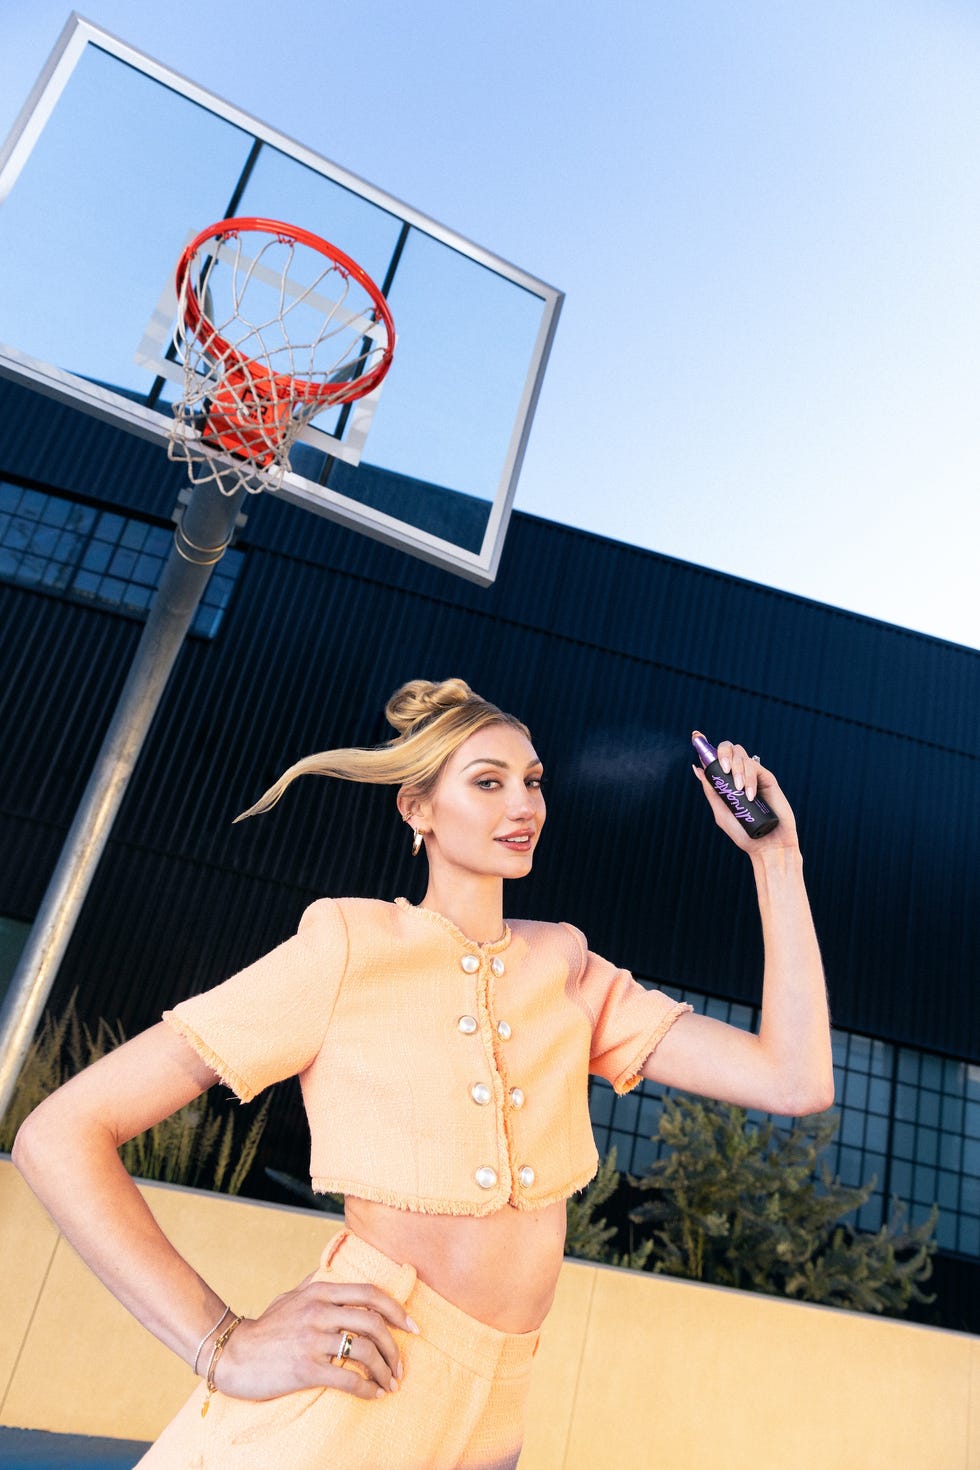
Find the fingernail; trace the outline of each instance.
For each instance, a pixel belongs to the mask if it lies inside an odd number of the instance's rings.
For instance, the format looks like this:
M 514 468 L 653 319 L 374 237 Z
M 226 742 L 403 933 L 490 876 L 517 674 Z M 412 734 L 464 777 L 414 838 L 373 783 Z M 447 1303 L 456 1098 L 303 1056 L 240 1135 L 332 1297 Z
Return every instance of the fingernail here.
M 404 1370 L 404 1366 L 403 1362 L 399 1359 L 396 1370 L 396 1375 L 399 1380 L 403 1377 Z
M 730 762 L 726 759 L 719 757 L 719 761 L 723 771 L 726 775 L 730 774 L 731 768 Z
M 397 1391 L 399 1387 L 399 1384 L 396 1377 L 392 1376 L 390 1383 L 390 1391 L 393 1392 Z
M 421 1334 L 421 1329 L 410 1316 L 406 1316 L 407 1329 L 416 1334 Z
M 386 1397 L 386 1391 L 382 1388 L 379 1387 L 376 1393 L 376 1398 L 382 1398 Z

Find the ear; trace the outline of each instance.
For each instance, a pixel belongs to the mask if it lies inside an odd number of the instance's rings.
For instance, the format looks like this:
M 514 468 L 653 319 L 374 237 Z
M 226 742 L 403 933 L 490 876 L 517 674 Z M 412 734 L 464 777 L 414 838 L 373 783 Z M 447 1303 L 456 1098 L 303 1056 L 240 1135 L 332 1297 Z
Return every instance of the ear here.
M 396 801 L 399 813 L 404 821 L 417 828 L 422 820 L 423 809 L 424 805 L 420 800 L 417 792 L 408 787 L 403 787 L 399 790 Z

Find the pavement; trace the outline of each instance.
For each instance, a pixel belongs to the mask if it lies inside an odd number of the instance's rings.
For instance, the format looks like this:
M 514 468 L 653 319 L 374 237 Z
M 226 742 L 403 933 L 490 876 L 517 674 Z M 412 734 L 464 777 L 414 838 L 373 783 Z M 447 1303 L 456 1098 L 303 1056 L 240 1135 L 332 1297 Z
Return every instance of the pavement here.
M 143 1442 L 61 1434 L 0 1426 L 0 1467 L 4 1470 L 62 1470 L 66 1467 L 86 1467 L 90 1470 L 130 1470 L 149 1446 Z

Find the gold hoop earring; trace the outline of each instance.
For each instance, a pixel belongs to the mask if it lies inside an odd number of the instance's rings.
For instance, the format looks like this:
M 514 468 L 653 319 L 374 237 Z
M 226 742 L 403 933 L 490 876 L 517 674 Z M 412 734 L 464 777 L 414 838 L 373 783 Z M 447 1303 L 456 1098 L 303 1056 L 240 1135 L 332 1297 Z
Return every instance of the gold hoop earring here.
M 423 833 L 418 829 L 412 829 L 414 833 L 411 852 L 413 857 L 417 856 L 423 844 Z

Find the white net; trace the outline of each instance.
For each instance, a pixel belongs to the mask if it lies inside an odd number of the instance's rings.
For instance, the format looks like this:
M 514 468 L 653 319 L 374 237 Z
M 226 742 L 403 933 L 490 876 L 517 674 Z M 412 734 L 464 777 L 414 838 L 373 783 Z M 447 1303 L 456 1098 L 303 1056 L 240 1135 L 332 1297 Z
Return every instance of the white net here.
M 196 251 L 183 279 L 178 304 L 177 348 L 183 365 L 183 395 L 174 403 L 169 458 L 186 463 L 192 483 L 213 482 L 224 494 L 278 488 L 290 466 L 289 453 L 305 424 L 332 405 L 350 402 L 374 388 L 387 369 L 393 345 L 372 293 L 343 265 L 304 243 L 278 234 L 253 229 L 208 238 Z

